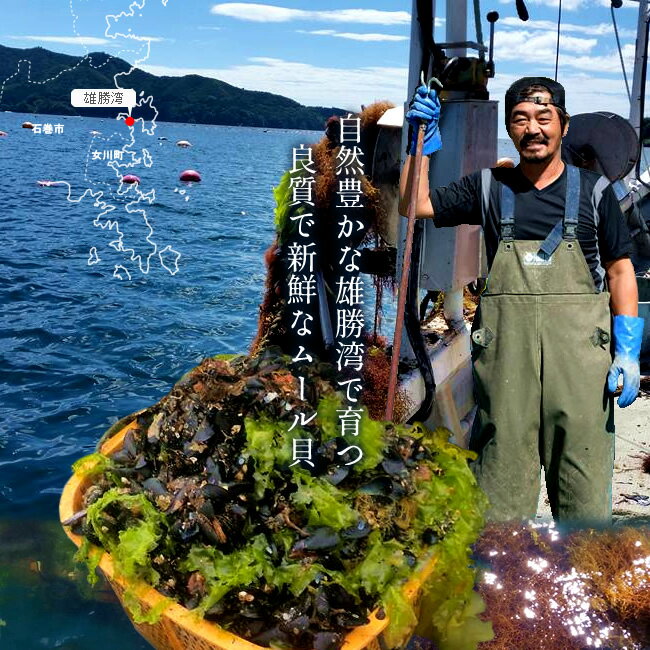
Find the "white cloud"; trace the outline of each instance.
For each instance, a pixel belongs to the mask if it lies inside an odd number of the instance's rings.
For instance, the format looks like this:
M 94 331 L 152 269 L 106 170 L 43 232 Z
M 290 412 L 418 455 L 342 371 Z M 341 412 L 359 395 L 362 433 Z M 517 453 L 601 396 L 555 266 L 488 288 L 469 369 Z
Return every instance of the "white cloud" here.
M 495 33 L 495 61 L 502 61 L 516 61 L 527 64 L 533 64 L 535 69 L 554 70 L 556 50 L 556 32 L 529 32 L 521 31 L 503 31 Z M 559 66 L 560 73 L 567 68 L 581 72 L 621 74 L 620 58 L 617 50 L 613 48 L 604 54 L 593 54 L 598 40 L 561 35 Z M 627 72 L 631 75 L 634 59 L 635 44 L 628 43 L 621 47 Z
M 621 74 L 621 66 L 618 51 L 612 51 L 611 53 L 599 56 L 589 56 L 567 57 L 560 56 L 560 68 L 564 67 L 568 67 L 583 71 L 612 73 Z M 634 61 L 635 46 L 632 44 L 627 44 L 622 47 L 623 58 L 630 82 Z
M 539 65 L 540 61 L 554 62 L 555 58 L 557 35 L 552 32 L 530 32 L 523 30 L 516 31 L 500 31 L 495 34 L 495 53 L 494 57 L 496 61 L 517 60 L 524 62 L 534 62 Z M 597 39 L 560 35 L 560 53 L 569 52 L 575 54 L 588 54 L 597 44 Z
M 140 68 L 153 74 L 175 76 L 195 74 L 218 79 L 245 89 L 270 92 L 294 99 L 304 105 L 319 106 L 336 106 L 347 110 L 358 111 L 362 104 L 369 104 L 376 100 L 388 100 L 398 104 L 403 102 L 409 94 L 407 90 L 408 72 L 407 67 L 381 67 L 377 66 L 336 68 L 325 67 L 267 57 L 252 57 L 247 63 L 226 68 L 178 68 L 142 64 Z
M 524 23 L 513 15 L 499 19 L 498 26 L 515 27 L 519 29 L 534 30 L 547 30 L 557 33 L 557 23 L 550 20 L 529 20 Z M 593 25 L 580 25 L 569 23 L 563 21 L 561 25 L 561 32 L 571 32 L 580 33 L 588 35 L 599 36 L 605 35 L 615 37 L 611 23 L 601 23 Z M 619 35 L 626 37 L 634 37 L 636 34 L 635 30 L 619 28 Z
M 90 45 L 104 45 L 110 43 L 110 39 L 84 36 L 46 36 L 27 35 L 23 36 L 9 36 L 9 38 L 16 40 L 20 40 L 40 42 L 47 42 L 67 44 Z
M 296 30 L 297 32 L 307 34 L 329 36 L 366 42 L 392 41 L 393 42 L 409 40 L 408 36 L 393 35 L 377 33 L 364 33 L 342 32 L 338 32 L 334 30 L 324 29 L 322 30 L 313 30 L 309 31 L 305 30 Z
M 401 25 L 410 24 L 410 14 L 405 11 L 386 11 L 367 9 L 309 10 L 294 9 L 265 4 L 251 3 L 221 3 L 212 6 L 211 13 L 254 22 L 287 22 L 297 20 L 305 20 L 341 23 L 375 24 L 386 25 Z

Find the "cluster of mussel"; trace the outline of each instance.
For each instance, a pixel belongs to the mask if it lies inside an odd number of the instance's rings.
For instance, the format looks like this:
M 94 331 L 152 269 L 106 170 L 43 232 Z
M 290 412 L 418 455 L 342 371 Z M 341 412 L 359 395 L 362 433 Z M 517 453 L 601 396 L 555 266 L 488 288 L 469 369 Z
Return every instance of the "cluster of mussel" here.
M 304 428 L 314 440 L 311 464 L 301 463 L 302 468 L 351 495 L 358 520 L 338 526 L 314 524 L 305 508 L 298 508 L 291 494 L 297 490 L 291 459 L 275 467 L 260 488 L 263 448 L 258 455 L 249 452 L 245 421 L 262 418 L 280 423 L 285 435 L 296 414 L 336 391 L 334 369 L 326 363 L 292 367 L 280 353 L 269 349 L 256 358 L 208 359 L 180 380 L 163 400 L 138 416 L 137 425 L 126 434 L 121 450 L 111 456 L 110 464 L 85 493 L 84 509 L 67 523 L 97 546 L 103 542 L 86 522 L 85 511 L 116 485 L 123 494 L 145 496 L 165 518 L 165 533 L 149 554 L 156 574 L 155 588 L 192 610 L 200 606 L 209 590 L 205 572 L 188 570 L 183 561 L 193 547 L 209 546 L 224 554 L 235 553 L 261 534 L 269 541 L 265 551 L 274 564 L 298 563 L 322 567 L 298 594 L 287 586 L 270 585 L 262 579 L 253 584 L 238 584 L 204 610 L 205 617 L 260 645 L 279 644 L 294 648 L 338 649 L 348 629 L 368 622 L 368 613 L 378 604 L 378 595 L 362 588 L 353 594 L 330 578 L 334 572 L 346 572 L 367 553 L 370 536 L 380 534 L 382 542 L 409 538 L 415 508 L 406 505 L 415 491 L 415 478 L 422 470 L 421 461 L 433 457 L 420 440 L 386 430 L 380 462 L 362 471 L 354 471 L 339 452 L 350 445 L 349 438 L 321 436 L 318 423 Z M 115 538 L 133 522 L 134 512 L 114 502 L 102 512 L 102 532 Z M 427 529 L 419 536 L 423 544 L 435 543 L 440 532 Z M 405 543 L 404 559 L 409 566 L 415 566 L 416 558 Z M 304 376 L 304 400 L 299 399 L 298 375 Z

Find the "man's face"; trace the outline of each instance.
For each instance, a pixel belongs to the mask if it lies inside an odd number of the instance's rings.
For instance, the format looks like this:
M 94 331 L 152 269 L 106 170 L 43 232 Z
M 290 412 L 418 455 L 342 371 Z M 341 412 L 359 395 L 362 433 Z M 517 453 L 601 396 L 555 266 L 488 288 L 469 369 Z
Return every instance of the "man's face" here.
M 550 93 L 539 91 L 530 96 L 533 101 L 524 101 L 515 105 L 512 110 L 509 123 L 509 134 L 522 160 L 529 163 L 544 163 L 559 155 L 563 132 L 558 111 L 556 107 L 547 102 L 552 101 Z M 534 103 L 534 98 L 540 98 L 536 101 L 544 103 Z

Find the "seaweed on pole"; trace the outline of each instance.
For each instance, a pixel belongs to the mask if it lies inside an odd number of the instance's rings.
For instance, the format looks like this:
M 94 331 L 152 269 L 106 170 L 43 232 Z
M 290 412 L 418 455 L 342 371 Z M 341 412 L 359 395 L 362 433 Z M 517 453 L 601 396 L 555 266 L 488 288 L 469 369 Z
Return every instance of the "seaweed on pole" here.
M 384 416 L 387 397 L 390 371 L 390 357 L 387 350 L 388 342 L 384 337 L 373 335 L 365 336 L 366 351 L 364 357 L 362 373 L 363 387 L 361 394 L 361 401 L 367 408 L 371 418 L 380 420 Z M 395 397 L 394 422 L 405 422 L 409 413 L 412 409 L 412 405 L 405 391 L 398 390 Z
M 284 294 L 287 278 L 286 255 L 291 244 L 297 242 L 296 227 L 290 217 L 298 214 L 305 209 L 291 204 L 290 179 L 287 171 L 274 191 L 276 202 L 275 216 L 276 238 L 265 254 L 267 273 L 264 296 L 260 309 L 257 334 L 250 348 L 250 354 L 254 356 L 268 346 L 277 346 L 288 350 L 290 333 L 287 321 L 287 298 Z M 334 199 L 337 191 L 336 156 L 340 149 L 338 118 L 334 117 L 328 121 L 323 138 L 311 147 L 315 170 L 314 203 L 313 212 L 315 223 L 314 239 L 318 248 L 318 264 L 327 286 L 335 287 L 337 278 L 344 274 L 339 264 L 340 253 L 336 244 L 336 224 L 341 215 L 341 208 L 336 206 Z M 378 190 L 372 183 L 370 173 L 360 177 L 363 197 L 363 206 L 354 216 L 365 224 L 365 229 L 353 243 L 355 247 L 374 242 L 382 247 L 377 230 L 382 208 Z M 385 102 L 378 102 L 365 108 L 359 115 L 361 129 L 360 144 L 365 160 L 372 160 L 378 132 L 377 120 L 392 104 Z M 377 291 L 376 313 L 380 315 L 382 290 L 386 286 L 393 288 L 393 276 L 373 275 L 373 282 Z M 323 359 L 328 358 L 319 330 L 306 344 L 310 352 Z

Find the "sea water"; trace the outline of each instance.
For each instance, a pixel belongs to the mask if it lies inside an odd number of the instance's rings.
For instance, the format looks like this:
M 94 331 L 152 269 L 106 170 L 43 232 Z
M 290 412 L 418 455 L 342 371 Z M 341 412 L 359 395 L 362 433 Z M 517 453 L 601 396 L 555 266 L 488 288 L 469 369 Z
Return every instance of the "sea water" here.
M 140 192 L 156 191 L 151 202 L 131 206 L 145 209 L 146 225 L 141 213 L 128 214 L 123 207 L 135 193 L 109 199 L 116 210 L 102 218 L 95 200 L 101 190 L 105 201 L 118 184 L 103 152 L 123 149 L 129 130 L 116 120 L 4 113 L 0 113 L 0 129 L 10 134 L 0 139 L 0 596 L 0 646 L 3 650 L 55 648 L 70 650 L 141 650 L 149 647 L 133 629 L 105 583 L 91 589 L 72 561 L 74 548 L 58 525 L 58 498 L 75 459 L 93 451 L 98 438 L 116 419 L 159 401 L 183 373 L 211 354 L 247 351 L 257 329 L 258 307 L 263 294 L 265 275 L 263 254 L 274 238 L 272 188 L 291 164 L 292 147 L 319 141 L 320 132 L 159 123 L 153 134 L 137 137 L 137 150 L 147 149 L 152 163 L 127 170 L 141 177 Z M 112 216 L 119 222 L 125 248 L 131 248 L 140 261 L 110 245 L 116 241 L 116 229 L 98 227 Z M 155 255 L 145 262 L 153 247 L 180 252 L 177 272 L 168 259 L 166 270 Z M 23 122 L 63 124 L 63 133 L 35 133 L 20 126 Z M 177 180 L 182 169 L 198 169 L 203 182 L 189 185 Z M 38 180 L 66 181 L 70 186 L 40 187 Z M 510 141 L 501 141 L 498 155 L 513 155 Z M 184 138 L 194 146 L 184 149 L 174 144 Z

